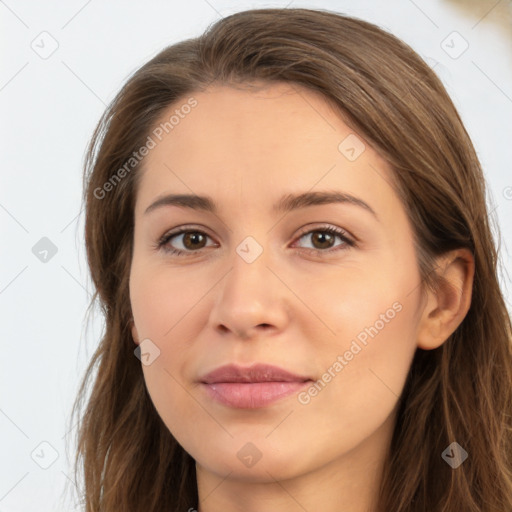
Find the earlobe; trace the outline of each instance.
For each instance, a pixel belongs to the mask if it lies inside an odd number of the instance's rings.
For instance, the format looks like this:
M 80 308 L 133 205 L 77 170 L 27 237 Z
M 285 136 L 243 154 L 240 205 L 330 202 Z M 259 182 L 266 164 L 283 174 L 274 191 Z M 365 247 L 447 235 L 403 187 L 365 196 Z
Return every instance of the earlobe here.
M 437 348 L 443 344 L 462 322 L 470 307 L 474 274 L 474 257 L 468 249 L 457 249 L 441 257 L 438 274 L 440 278 L 439 285 L 436 291 L 428 289 L 427 294 L 427 300 L 418 327 L 417 346 L 424 350 L 431 350 Z

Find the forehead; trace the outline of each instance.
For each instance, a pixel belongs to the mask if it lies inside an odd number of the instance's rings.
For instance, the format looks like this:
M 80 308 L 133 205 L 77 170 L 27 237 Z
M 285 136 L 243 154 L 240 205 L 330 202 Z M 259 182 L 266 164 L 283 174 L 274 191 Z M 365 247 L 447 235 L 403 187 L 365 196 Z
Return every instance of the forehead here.
M 390 188 L 391 175 L 386 163 L 366 142 L 344 123 L 339 114 L 321 94 L 295 84 L 273 83 L 246 87 L 218 85 L 182 98 L 166 109 L 155 126 L 163 127 L 173 114 L 180 121 L 162 130 L 161 140 L 155 138 L 155 146 L 144 159 L 137 197 L 137 210 L 143 209 L 156 196 L 166 192 L 214 196 L 221 204 L 234 195 L 260 204 L 264 201 L 283 196 L 283 192 L 302 192 L 314 188 L 344 190 L 350 193 L 363 193 L 368 197 L 374 196 L 377 203 L 385 187 Z M 190 103 L 190 97 L 196 101 L 194 108 L 180 110 L 180 106 Z M 357 155 L 344 153 L 350 145 L 355 149 Z

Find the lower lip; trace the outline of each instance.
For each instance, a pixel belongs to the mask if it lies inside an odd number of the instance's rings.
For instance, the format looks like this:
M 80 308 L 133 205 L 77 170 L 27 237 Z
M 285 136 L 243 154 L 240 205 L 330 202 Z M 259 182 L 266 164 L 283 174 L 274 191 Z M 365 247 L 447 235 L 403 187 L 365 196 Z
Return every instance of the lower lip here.
M 301 382 L 293 381 L 295 382 L 267 382 L 245 383 L 222 383 L 202 384 L 209 396 L 219 402 L 231 407 L 250 409 L 264 407 L 281 399 L 297 392 L 309 385 L 311 381 Z

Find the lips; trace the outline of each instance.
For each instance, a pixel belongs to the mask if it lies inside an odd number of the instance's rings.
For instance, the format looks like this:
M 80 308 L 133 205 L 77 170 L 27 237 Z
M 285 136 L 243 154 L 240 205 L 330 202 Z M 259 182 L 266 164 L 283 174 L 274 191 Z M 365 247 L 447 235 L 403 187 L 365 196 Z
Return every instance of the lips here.
M 294 374 L 277 366 L 262 364 L 256 364 L 249 367 L 243 367 L 232 364 L 220 367 L 201 378 L 201 382 L 208 384 L 223 382 L 224 383 L 240 383 L 273 382 L 303 382 L 311 379 L 307 376 L 302 376 Z
M 243 367 L 231 364 L 218 368 L 202 377 L 200 381 L 207 395 L 214 400 L 230 407 L 251 409 L 263 407 L 299 391 L 313 381 L 310 377 L 296 374 L 272 365 L 258 364 L 248 367 Z

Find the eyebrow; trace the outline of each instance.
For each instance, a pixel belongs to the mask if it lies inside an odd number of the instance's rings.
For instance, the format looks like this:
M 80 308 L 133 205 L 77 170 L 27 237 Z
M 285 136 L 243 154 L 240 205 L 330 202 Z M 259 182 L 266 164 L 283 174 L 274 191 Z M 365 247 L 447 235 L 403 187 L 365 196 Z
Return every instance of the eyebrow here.
M 363 208 L 369 212 L 379 221 L 378 216 L 372 207 L 361 199 L 347 193 L 336 191 L 319 191 L 315 192 L 307 192 L 299 194 L 288 194 L 282 197 L 273 207 L 274 214 L 285 213 L 302 208 L 319 205 L 340 203 L 354 205 Z M 145 210 L 144 214 L 148 214 L 158 208 L 166 206 L 176 206 L 209 212 L 216 214 L 218 213 L 218 208 L 214 200 L 208 196 L 202 196 L 187 194 L 168 194 L 157 199 Z

